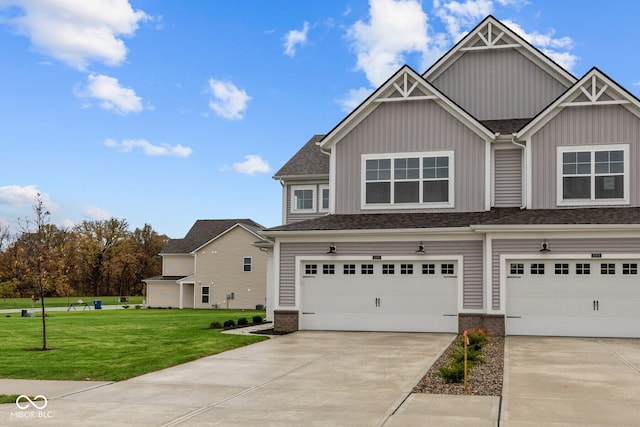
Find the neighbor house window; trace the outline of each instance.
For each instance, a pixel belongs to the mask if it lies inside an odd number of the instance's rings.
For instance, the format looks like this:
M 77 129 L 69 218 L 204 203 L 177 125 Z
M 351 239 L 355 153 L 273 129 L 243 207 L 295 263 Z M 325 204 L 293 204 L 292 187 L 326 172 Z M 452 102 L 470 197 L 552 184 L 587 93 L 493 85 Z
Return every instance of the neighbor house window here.
M 325 212 L 329 210 L 329 186 L 327 185 L 320 185 L 319 189 L 320 193 L 320 211 L 325 211 Z
M 293 212 L 306 211 L 315 211 L 315 186 L 292 186 L 292 202 L 291 209 Z
M 629 202 L 629 165 L 628 145 L 624 144 L 617 145 L 569 147 L 558 147 L 558 205 L 611 204 L 623 204 Z
M 244 272 L 248 272 L 252 271 L 252 258 L 250 257 L 243 257 L 243 270 Z
M 208 286 L 203 286 L 201 292 L 201 303 L 203 304 L 207 304 L 209 303 L 210 287 Z
M 408 153 L 388 155 L 363 155 L 362 160 L 363 197 L 362 202 L 363 207 L 375 208 L 384 205 L 392 205 L 400 208 L 404 207 L 408 208 L 420 206 L 429 207 L 453 207 L 453 152 L 435 152 L 433 153 Z

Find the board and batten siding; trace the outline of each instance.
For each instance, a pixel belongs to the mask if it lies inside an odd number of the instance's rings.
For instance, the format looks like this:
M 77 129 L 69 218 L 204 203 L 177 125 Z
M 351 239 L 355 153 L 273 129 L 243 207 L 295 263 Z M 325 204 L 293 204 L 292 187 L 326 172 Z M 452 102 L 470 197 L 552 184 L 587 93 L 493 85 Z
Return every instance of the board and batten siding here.
M 453 151 L 455 164 L 454 191 L 454 208 L 442 209 L 399 209 L 403 212 L 422 211 L 483 211 L 484 207 L 485 142 L 433 101 L 384 102 L 336 145 L 336 203 L 335 210 L 337 214 L 362 213 L 361 206 L 362 179 L 361 174 L 361 154 L 448 151 Z M 368 213 L 393 211 L 393 207 L 388 209 L 368 209 L 364 212 Z
M 517 207 L 523 205 L 522 194 L 522 149 L 500 149 L 494 151 L 494 207 Z
M 565 253 L 570 254 L 613 253 L 622 254 L 640 253 L 640 238 L 601 238 L 569 239 L 565 238 L 557 239 L 549 238 L 547 241 L 551 250 L 554 255 Z M 492 244 L 492 310 L 500 310 L 500 255 L 505 254 L 532 254 L 536 257 L 545 257 L 538 252 L 544 237 L 530 239 L 493 239 Z M 600 262 L 596 257 L 592 262 Z
M 491 51 L 467 51 L 431 83 L 455 102 L 479 120 L 488 120 L 533 118 L 542 110 L 566 90 L 565 86 L 527 58 L 514 49 L 498 49 Z
M 464 264 L 463 279 L 464 286 L 463 305 L 465 309 L 483 309 L 483 263 L 482 244 L 481 240 L 463 241 L 430 241 L 423 239 L 428 255 L 441 256 L 451 255 L 456 256 L 462 255 Z M 279 299 L 280 306 L 295 306 L 295 256 L 325 256 L 330 242 L 322 243 L 299 243 L 281 243 L 280 248 L 280 274 Z M 420 237 L 416 235 L 416 241 L 378 242 L 335 242 L 339 256 L 367 256 L 380 255 L 383 261 L 385 256 L 405 256 L 415 258 L 415 249 Z M 344 260 L 336 260 L 336 262 L 344 262 Z M 320 263 L 328 263 L 327 260 Z
M 567 107 L 536 133 L 531 138 L 532 184 L 532 208 L 539 209 L 556 208 L 557 152 L 556 148 L 560 146 L 614 144 L 620 143 L 629 144 L 630 206 L 640 206 L 640 186 L 639 182 L 640 156 L 640 120 L 622 106 L 610 105 L 612 106 L 597 106 Z

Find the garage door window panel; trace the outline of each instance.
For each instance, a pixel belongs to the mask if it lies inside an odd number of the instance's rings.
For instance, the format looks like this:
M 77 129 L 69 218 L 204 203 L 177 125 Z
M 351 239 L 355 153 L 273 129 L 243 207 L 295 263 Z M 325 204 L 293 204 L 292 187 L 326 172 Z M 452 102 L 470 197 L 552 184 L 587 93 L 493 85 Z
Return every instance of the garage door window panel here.
M 413 273 L 413 264 L 401 264 L 400 273 L 403 275 L 412 275 Z
M 326 275 L 331 275 L 335 274 L 335 265 L 333 264 L 323 264 L 323 274 Z
M 312 276 L 317 274 L 317 264 L 308 264 L 306 265 L 305 266 L 305 275 L 308 276 Z
M 569 273 L 569 264 L 567 263 L 557 263 L 556 262 L 554 271 L 556 275 L 568 275 Z
M 588 263 L 577 263 L 576 266 L 576 274 L 579 275 L 587 275 L 591 274 L 590 268 L 590 264 Z
M 541 275 L 545 274 L 545 264 L 543 263 L 532 263 L 531 266 L 531 274 L 534 275 Z
M 343 268 L 343 274 L 348 275 L 355 275 L 356 273 L 356 269 L 355 264 L 345 264 Z
M 613 263 L 602 263 L 601 266 L 601 274 L 604 275 L 614 275 L 615 273 L 615 264 Z
M 373 264 L 362 264 L 361 267 L 361 274 L 366 275 L 373 275 L 374 273 L 374 268 Z
M 441 267 L 441 274 L 444 275 L 453 275 L 455 274 L 454 265 L 452 264 L 442 264 Z
M 514 275 L 518 276 L 524 274 L 524 264 L 522 263 L 511 263 L 510 266 L 510 275 Z
M 622 271 L 623 275 L 637 275 L 638 273 L 638 264 L 636 263 L 623 263 L 623 266 Z
M 382 274 L 385 275 L 391 275 L 395 274 L 395 265 L 393 264 L 383 264 L 382 267 Z
M 435 273 L 435 264 L 422 264 L 422 274 L 429 275 L 434 275 Z

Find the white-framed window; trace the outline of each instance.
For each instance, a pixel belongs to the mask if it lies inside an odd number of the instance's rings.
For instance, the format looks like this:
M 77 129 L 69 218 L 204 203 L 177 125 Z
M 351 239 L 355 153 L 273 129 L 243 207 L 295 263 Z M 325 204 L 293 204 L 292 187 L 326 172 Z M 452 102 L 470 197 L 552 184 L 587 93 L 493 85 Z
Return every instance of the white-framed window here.
M 319 211 L 321 212 L 325 212 L 329 211 L 329 185 L 324 184 L 319 186 Z
M 431 275 L 435 274 L 435 264 L 422 264 L 422 274 L 426 274 Z
M 334 275 L 335 273 L 335 264 L 323 264 L 323 270 L 322 270 L 324 275 Z
M 251 272 L 252 270 L 252 257 L 243 257 L 243 271 L 246 272 Z
M 412 275 L 413 273 L 413 264 L 401 264 L 400 267 L 400 273 L 403 275 Z
M 520 275 L 524 274 L 524 264 L 522 263 L 511 263 L 510 266 L 510 274 L 513 275 Z
M 441 267 L 441 274 L 444 275 L 453 275 L 454 273 L 454 265 L 452 264 L 442 264 Z
M 202 286 L 201 293 L 201 303 L 204 304 L 208 304 L 209 302 L 210 291 L 210 287 L 208 286 Z
M 317 264 L 306 264 L 305 267 L 305 275 L 316 275 L 317 273 L 318 267 L 317 269 Z
M 545 264 L 543 263 L 532 263 L 531 266 L 530 270 L 532 275 L 541 275 L 545 273 Z
M 362 264 L 361 267 L 361 274 L 366 275 L 370 275 L 374 274 L 374 268 L 373 264 Z
M 561 206 L 580 205 L 606 205 L 629 204 L 629 184 L 630 180 L 629 161 L 629 144 L 613 144 L 611 145 L 576 146 L 557 147 L 557 204 Z
M 398 208 L 432 207 L 437 208 L 454 206 L 453 182 L 454 172 L 454 156 L 453 151 L 434 152 L 381 154 L 368 154 L 362 155 L 361 162 L 362 166 L 361 177 L 362 198 L 361 203 L 363 209 L 370 209 L 391 206 Z
M 588 263 L 577 263 L 576 266 L 576 274 L 579 275 L 589 275 L 590 273 L 590 264 Z
M 356 273 L 356 268 L 355 264 L 344 264 L 343 269 L 343 274 L 346 275 L 355 275 Z
M 614 275 L 615 273 L 615 263 L 601 263 L 601 274 L 604 275 Z
M 623 263 L 623 268 L 622 273 L 625 275 L 637 275 L 638 273 L 638 264 L 636 263 Z
M 316 212 L 316 186 L 312 185 L 297 185 L 291 187 L 291 212 Z

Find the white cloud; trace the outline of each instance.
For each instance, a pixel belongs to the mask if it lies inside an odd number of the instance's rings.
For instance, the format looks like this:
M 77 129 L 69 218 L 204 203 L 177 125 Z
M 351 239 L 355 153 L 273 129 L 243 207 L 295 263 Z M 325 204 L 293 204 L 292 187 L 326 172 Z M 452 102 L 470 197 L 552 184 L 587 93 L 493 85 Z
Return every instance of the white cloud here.
M 368 23 L 359 20 L 349 29 L 347 36 L 352 40 L 357 56 L 357 69 L 364 71 L 370 83 L 377 87 L 402 65 L 404 61 L 404 54 L 414 53 L 425 54 L 428 50 L 429 40 L 427 32 L 427 15 L 422 9 L 420 1 L 414 0 L 370 0 L 370 19 Z
M 137 148 L 141 148 L 146 156 L 162 156 L 187 157 L 192 153 L 192 148 L 179 145 L 171 146 L 167 144 L 155 145 L 151 144 L 149 141 L 142 139 L 129 139 L 119 142 L 113 139 L 107 139 L 103 142 L 105 146 L 118 149 L 122 152 L 130 152 Z
M 305 21 L 302 30 L 292 30 L 288 32 L 285 36 L 284 53 L 287 55 L 292 57 L 295 56 L 295 50 L 297 45 L 302 45 L 306 44 L 307 40 L 307 36 L 309 28 L 309 23 Z
M 76 96 L 85 99 L 92 98 L 98 100 L 103 109 L 120 114 L 125 114 L 133 112 L 139 112 L 143 110 L 143 106 L 141 97 L 137 96 L 133 89 L 121 86 L 117 78 L 110 77 L 105 75 L 98 75 L 90 74 L 87 78 L 87 84 L 85 88 L 77 87 L 75 91 Z
M 482 19 L 493 12 L 493 2 L 490 0 L 467 0 L 462 2 L 456 1 L 447 1 L 443 2 L 436 0 L 434 2 L 434 9 L 437 15 L 445 25 L 450 36 L 456 42 L 460 40 L 466 33 L 466 29 L 471 27 L 476 24 Z
M 271 171 L 271 169 L 267 162 L 258 155 L 245 155 L 245 162 L 238 162 L 233 164 L 233 169 L 237 172 L 244 174 L 252 175 L 256 173 L 267 173 Z
M 218 80 L 211 78 L 209 81 L 209 93 L 214 96 L 209 102 L 209 107 L 219 116 L 231 120 L 238 120 L 242 119 L 249 102 L 252 98 L 243 90 L 237 88 L 233 83 Z
M 361 88 L 349 90 L 348 94 L 341 98 L 337 100 L 337 102 L 343 112 L 351 112 L 363 102 L 374 90 L 370 88 L 361 87 Z
M 503 23 L 520 36 L 527 41 L 538 48 L 556 62 L 571 72 L 578 59 L 577 56 L 569 52 L 574 46 L 574 41 L 569 37 L 554 38 L 555 30 L 551 29 L 544 34 L 536 31 L 528 33 L 518 24 L 510 20 L 504 20 Z
M 48 207 L 51 205 L 51 201 L 48 195 L 37 189 L 35 185 L 20 186 L 15 185 L 0 186 L 0 203 L 15 207 L 33 206 L 36 201 L 37 195 L 40 194 L 45 206 Z
M 3 0 L 0 5 L 10 11 L 12 7 L 21 9 L 21 13 L 15 13 L 5 21 L 15 27 L 18 32 L 30 38 L 32 45 L 36 50 L 61 61 L 79 70 L 86 70 L 90 61 L 98 61 L 111 66 L 120 65 L 125 59 L 128 52 L 122 37 L 133 36 L 140 22 L 151 19 L 144 11 L 134 10 L 127 0 L 57 0 L 53 1 L 13 0 Z
M 94 206 L 87 206 L 83 209 L 82 214 L 83 216 L 92 220 L 107 220 L 112 218 L 113 216 L 108 210 Z

